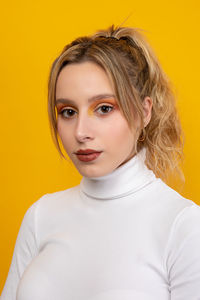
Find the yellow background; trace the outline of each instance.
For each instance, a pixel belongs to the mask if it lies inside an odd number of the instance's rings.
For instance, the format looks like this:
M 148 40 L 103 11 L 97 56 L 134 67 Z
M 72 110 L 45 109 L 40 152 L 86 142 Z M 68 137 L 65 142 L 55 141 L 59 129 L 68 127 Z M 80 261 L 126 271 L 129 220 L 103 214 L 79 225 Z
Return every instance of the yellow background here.
M 146 35 L 158 56 L 165 71 L 173 82 L 178 99 L 178 106 L 185 135 L 185 161 L 183 167 L 186 180 L 185 186 L 181 191 L 182 195 L 200 204 L 199 189 L 199 176 L 200 162 L 199 158 L 200 146 L 199 138 L 200 124 L 199 78 L 200 66 L 200 23 L 200 2 L 196 0 L 185 1 L 181 0 L 155 1 L 157 0 L 130 1 L 126 0 L 122 1 L 105 0 L 99 1 L 86 0 L 82 1 L 62 1 L 20 0 L 16 1 L 12 0 L 1 4 L 0 28 L 1 32 L 1 45 L 0 49 L 1 69 L 0 74 L 1 94 L 0 117 L 1 143 L 0 152 L 1 164 L 0 237 L 0 291 L 2 290 L 10 264 L 17 234 L 24 214 L 30 205 L 44 194 L 68 188 L 79 183 L 81 177 L 75 169 L 72 164 L 60 159 L 51 139 L 48 122 L 46 105 L 47 91 L 47 80 L 50 66 L 52 62 L 66 44 L 76 37 L 93 33 L 95 30 L 105 28 L 112 24 L 118 25 L 122 23 L 127 16 L 131 15 L 124 25 L 139 27 L 146 30 Z M 174 181 L 171 186 L 178 188 Z

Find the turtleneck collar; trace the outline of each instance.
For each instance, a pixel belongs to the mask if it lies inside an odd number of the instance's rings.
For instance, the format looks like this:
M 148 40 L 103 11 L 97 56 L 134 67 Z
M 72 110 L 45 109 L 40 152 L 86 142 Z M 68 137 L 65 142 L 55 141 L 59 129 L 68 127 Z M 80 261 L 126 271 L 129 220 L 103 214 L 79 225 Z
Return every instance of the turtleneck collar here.
M 151 182 L 156 179 L 156 178 L 153 172 L 146 167 L 145 163 L 146 153 L 146 149 L 144 148 L 128 161 L 116 169 L 112 172 L 104 176 L 98 177 L 83 177 L 80 183 L 80 188 L 83 193 L 88 196 L 97 199 L 114 199 L 126 196 L 139 190 Z

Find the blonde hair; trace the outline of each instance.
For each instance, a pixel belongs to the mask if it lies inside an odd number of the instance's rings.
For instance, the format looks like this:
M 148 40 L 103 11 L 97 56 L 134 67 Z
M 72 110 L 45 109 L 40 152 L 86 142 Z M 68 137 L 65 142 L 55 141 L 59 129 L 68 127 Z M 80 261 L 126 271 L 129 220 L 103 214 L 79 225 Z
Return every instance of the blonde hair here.
M 61 155 L 64 157 L 59 144 L 57 128 L 57 119 L 55 105 L 56 84 L 59 73 L 64 66 L 70 63 L 78 63 L 86 61 L 94 62 L 102 67 L 112 81 L 114 88 L 117 102 L 123 114 L 131 128 L 134 128 L 134 118 L 132 112 L 136 113 L 139 117 L 141 122 L 141 131 L 138 135 L 136 146 L 136 152 L 146 147 L 146 166 L 153 171 L 157 177 L 167 180 L 168 174 L 176 172 L 183 178 L 179 163 L 183 155 L 183 135 L 175 104 L 175 99 L 167 77 L 163 71 L 158 60 L 146 40 L 137 29 L 129 27 L 115 27 L 112 25 L 106 30 L 100 30 L 90 36 L 79 37 L 64 47 L 61 53 L 54 61 L 51 68 L 48 83 L 48 111 L 52 136 L 56 146 Z M 147 96 L 151 98 L 153 102 L 151 119 L 148 125 L 144 128 L 143 117 L 143 109 L 142 102 Z

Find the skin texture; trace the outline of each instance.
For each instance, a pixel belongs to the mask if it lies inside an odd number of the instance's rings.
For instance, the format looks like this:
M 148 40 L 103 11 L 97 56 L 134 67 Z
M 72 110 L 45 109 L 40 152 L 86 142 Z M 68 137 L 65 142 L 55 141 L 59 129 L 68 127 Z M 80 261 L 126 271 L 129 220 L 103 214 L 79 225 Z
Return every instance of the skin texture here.
M 115 99 L 114 90 L 110 81 L 105 71 L 99 66 L 92 62 L 83 62 L 81 63 L 73 63 L 68 65 L 63 68 L 58 77 L 56 88 L 56 106 L 58 114 L 57 121 L 58 134 L 65 150 L 71 160 L 81 175 L 88 177 L 98 177 L 106 175 L 113 171 L 134 156 L 134 147 L 139 121 L 135 119 L 135 130 L 131 131 L 127 122 L 120 110 Z M 80 149 L 93 149 L 97 151 L 102 151 L 101 155 L 96 160 L 89 162 L 81 162 L 74 153 Z M 144 101 L 144 118 L 146 125 L 150 121 L 152 102 L 148 96 Z

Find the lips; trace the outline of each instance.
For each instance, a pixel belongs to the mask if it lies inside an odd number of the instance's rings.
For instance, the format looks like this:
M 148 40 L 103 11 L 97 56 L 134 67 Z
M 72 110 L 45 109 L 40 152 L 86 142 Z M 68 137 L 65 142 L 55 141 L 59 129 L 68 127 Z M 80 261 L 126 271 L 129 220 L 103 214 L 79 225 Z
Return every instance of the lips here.
M 81 149 L 76 152 L 76 154 L 78 159 L 83 162 L 89 162 L 94 160 L 98 158 L 102 152 L 103 151 L 98 151 L 91 149 L 81 150 Z
M 81 149 L 77 151 L 76 154 L 86 155 L 95 153 L 99 153 L 102 151 L 98 151 L 91 149 L 87 149 L 83 150 Z

